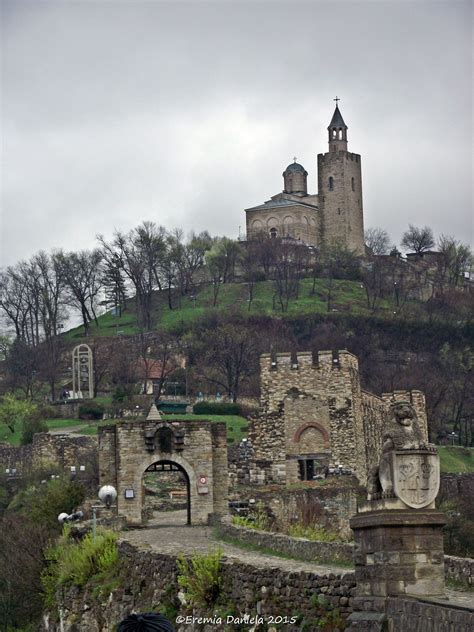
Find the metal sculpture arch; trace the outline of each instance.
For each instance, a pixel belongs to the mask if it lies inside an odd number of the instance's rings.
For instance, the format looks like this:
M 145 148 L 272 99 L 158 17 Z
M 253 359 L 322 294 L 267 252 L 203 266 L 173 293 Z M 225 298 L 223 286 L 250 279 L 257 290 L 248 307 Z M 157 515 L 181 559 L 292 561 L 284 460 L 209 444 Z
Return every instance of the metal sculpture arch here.
M 73 398 L 78 399 L 86 398 L 91 399 L 94 397 L 93 360 L 93 354 L 91 348 L 86 344 L 80 344 L 73 349 L 72 356 L 72 382 Z

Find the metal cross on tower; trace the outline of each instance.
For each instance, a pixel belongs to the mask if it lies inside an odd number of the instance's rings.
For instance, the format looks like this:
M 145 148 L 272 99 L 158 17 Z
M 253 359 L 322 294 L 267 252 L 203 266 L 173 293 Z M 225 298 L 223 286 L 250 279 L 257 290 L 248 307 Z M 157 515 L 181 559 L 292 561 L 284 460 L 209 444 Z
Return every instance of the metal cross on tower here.
M 336 106 L 338 106 L 338 101 L 341 99 L 336 96 L 336 97 L 337 98 L 333 99 L 336 103 Z

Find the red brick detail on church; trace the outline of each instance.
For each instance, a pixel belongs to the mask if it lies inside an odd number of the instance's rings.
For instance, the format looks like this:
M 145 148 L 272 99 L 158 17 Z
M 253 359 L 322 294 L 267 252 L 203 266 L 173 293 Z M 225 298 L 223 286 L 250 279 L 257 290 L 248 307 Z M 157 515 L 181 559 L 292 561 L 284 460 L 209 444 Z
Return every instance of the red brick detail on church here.
M 322 434 L 324 442 L 324 447 L 329 449 L 329 434 L 326 428 L 322 425 L 316 422 L 311 422 L 301 425 L 295 433 L 293 439 L 294 443 L 299 443 L 302 433 L 309 428 L 314 428 L 318 430 Z

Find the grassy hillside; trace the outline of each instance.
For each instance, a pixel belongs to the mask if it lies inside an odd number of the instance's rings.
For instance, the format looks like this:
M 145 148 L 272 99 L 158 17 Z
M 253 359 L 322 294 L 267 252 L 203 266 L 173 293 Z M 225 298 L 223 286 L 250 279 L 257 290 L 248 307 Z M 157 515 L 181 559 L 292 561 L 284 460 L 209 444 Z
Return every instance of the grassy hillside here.
M 49 430 L 56 430 L 63 429 L 67 430 L 73 427 L 83 426 L 86 429 L 88 422 L 76 419 L 51 419 L 46 421 Z M 22 432 L 21 427 L 16 428 L 13 434 L 7 427 L 2 425 L 0 428 L 0 442 L 7 443 L 14 446 L 19 446 Z
M 182 324 L 189 324 L 205 315 L 210 310 L 224 314 L 231 310 L 250 315 L 282 315 L 275 292 L 274 282 L 264 281 L 255 284 L 254 297 L 249 310 L 248 288 L 246 283 L 228 283 L 221 286 L 216 307 L 213 307 L 213 292 L 210 286 L 202 287 L 196 294 L 194 299 L 187 297 L 175 297 L 174 302 L 174 309 L 169 310 L 166 294 L 157 292 L 155 296 L 156 305 L 154 314 L 155 325 L 170 329 Z M 369 315 L 373 313 L 367 308 L 366 295 L 360 281 L 334 280 L 332 289 L 331 312 L 358 315 Z M 303 279 L 300 284 L 299 298 L 290 300 L 287 314 L 290 316 L 310 314 L 327 314 L 327 281 L 317 278 L 313 294 L 313 279 Z M 100 336 L 131 335 L 139 332 L 135 316 L 133 300 L 129 300 L 128 308 L 120 318 L 109 313 L 105 314 L 99 318 L 99 327 L 91 327 L 91 335 Z M 378 313 L 392 317 L 392 309 L 387 301 L 381 301 Z M 82 337 L 84 328 L 80 326 L 67 332 L 66 336 L 75 339 Z
M 447 473 L 461 473 L 474 472 L 474 449 L 455 446 L 444 446 L 439 448 L 441 471 Z
M 189 420 L 208 420 L 214 422 L 225 422 L 227 426 L 227 437 L 229 443 L 237 443 L 246 436 L 247 432 L 248 421 L 243 417 L 231 415 L 227 416 L 221 415 L 199 415 L 189 414 L 184 416 L 171 414 L 162 416 L 170 420 L 179 419 L 185 422 Z M 49 430 L 64 430 L 66 433 L 74 427 L 74 434 L 96 436 L 99 425 L 109 425 L 118 422 L 122 420 L 89 421 L 85 421 L 76 419 L 51 419 L 46 422 L 48 426 Z M 20 445 L 21 429 L 16 430 L 14 434 L 6 427 L 0 428 L 0 441 L 15 446 Z

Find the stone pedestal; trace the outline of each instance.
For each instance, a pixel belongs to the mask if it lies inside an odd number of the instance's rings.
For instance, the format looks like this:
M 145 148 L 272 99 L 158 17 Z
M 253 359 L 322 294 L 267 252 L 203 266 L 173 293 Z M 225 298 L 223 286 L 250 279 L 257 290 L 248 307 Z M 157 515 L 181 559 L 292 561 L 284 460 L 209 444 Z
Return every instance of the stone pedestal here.
M 444 592 L 444 574 L 443 527 L 446 523 L 444 515 L 439 511 L 432 509 L 415 510 L 407 507 L 401 508 L 379 509 L 380 503 L 373 503 L 376 510 L 370 510 L 371 503 L 369 501 L 359 508 L 359 512 L 350 522 L 355 537 L 355 576 L 357 588 L 350 630 L 362 632 L 384 630 L 386 601 L 388 596 L 442 596 Z

